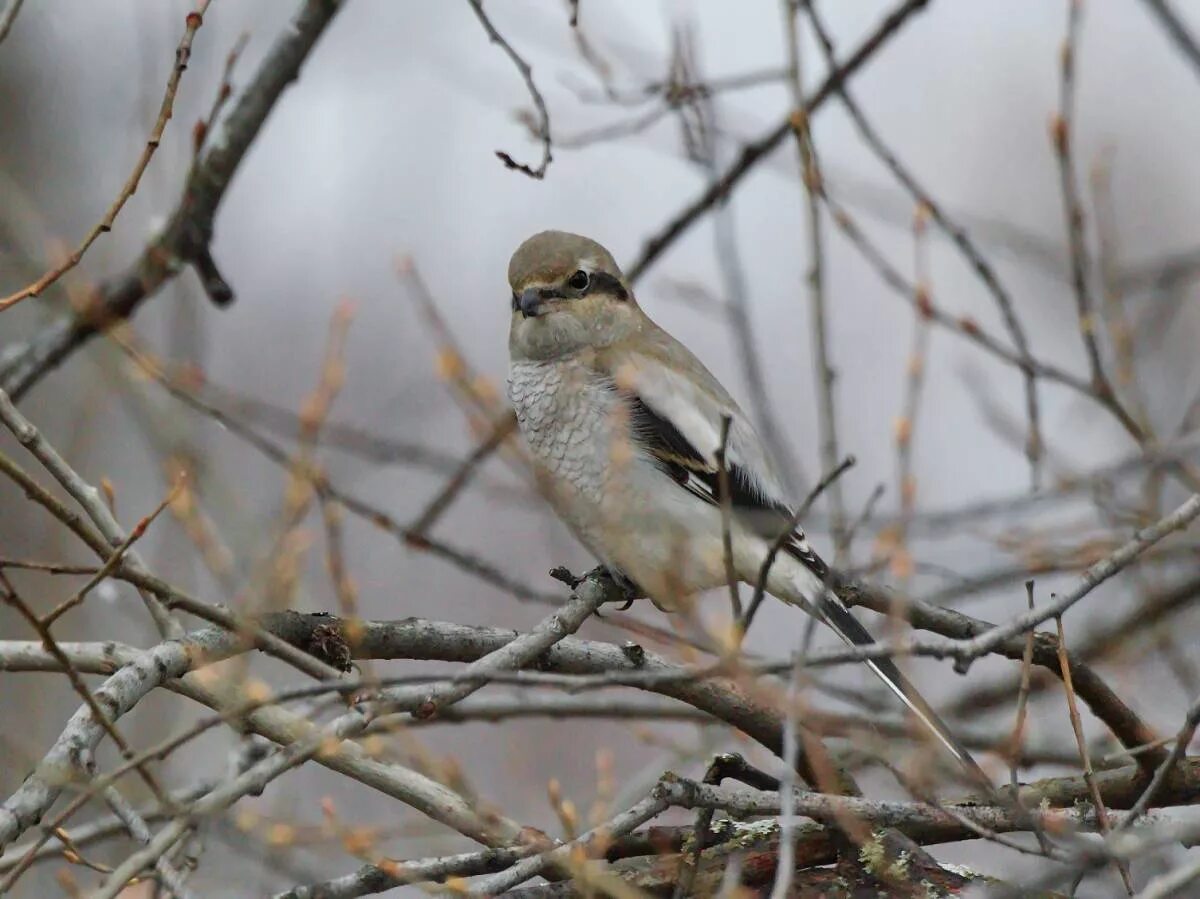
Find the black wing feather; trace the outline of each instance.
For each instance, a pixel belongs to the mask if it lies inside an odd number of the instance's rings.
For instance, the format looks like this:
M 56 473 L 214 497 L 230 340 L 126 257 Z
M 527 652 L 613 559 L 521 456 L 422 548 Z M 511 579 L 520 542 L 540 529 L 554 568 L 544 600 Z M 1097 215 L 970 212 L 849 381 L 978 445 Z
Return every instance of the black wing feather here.
M 634 393 L 622 391 L 627 401 L 633 438 L 655 459 L 658 465 L 678 483 L 709 504 L 718 505 L 723 501 L 720 473 L 669 420 L 658 414 Z M 774 540 L 786 529 L 791 530 L 792 511 L 783 504 L 764 496 L 748 471 L 736 463 L 730 463 L 727 470 L 731 507 L 741 522 L 765 538 Z M 783 549 L 803 562 L 820 577 L 824 577 L 828 569 L 820 558 L 808 547 L 801 531 L 797 530 Z

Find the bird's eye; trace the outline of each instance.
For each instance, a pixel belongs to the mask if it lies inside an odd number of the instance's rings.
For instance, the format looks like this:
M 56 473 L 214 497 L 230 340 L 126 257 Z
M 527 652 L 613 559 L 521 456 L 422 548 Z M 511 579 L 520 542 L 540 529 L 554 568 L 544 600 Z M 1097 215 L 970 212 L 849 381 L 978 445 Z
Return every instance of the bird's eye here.
M 591 279 L 588 273 L 582 270 L 577 270 L 567 281 L 568 286 L 577 291 L 586 291 L 590 284 Z

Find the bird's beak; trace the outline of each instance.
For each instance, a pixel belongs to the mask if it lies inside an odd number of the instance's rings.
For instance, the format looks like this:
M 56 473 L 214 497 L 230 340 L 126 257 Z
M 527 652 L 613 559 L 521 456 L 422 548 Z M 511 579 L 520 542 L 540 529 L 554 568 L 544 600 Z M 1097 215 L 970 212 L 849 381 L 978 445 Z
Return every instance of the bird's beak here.
M 524 288 L 519 297 L 518 306 L 524 318 L 536 317 L 541 314 L 541 306 L 544 299 L 541 288 Z

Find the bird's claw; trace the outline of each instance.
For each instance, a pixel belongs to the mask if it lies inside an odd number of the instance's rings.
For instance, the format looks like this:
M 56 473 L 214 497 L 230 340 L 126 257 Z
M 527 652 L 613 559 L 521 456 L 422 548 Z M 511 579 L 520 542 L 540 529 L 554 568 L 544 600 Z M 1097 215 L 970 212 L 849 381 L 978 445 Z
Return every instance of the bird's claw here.
M 630 579 L 621 572 L 613 570 L 601 565 L 587 572 L 581 576 L 577 576 L 564 566 L 556 566 L 549 571 L 549 575 L 574 590 L 582 583 L 589 579 L 604 579 L 615 585 L 621 591 L 624 601 L 617 611 L 625 611 L 632 607 L 635 600 L 646 594 Z M 599 612 L 595 612 L 598 617 L 602 617 Z

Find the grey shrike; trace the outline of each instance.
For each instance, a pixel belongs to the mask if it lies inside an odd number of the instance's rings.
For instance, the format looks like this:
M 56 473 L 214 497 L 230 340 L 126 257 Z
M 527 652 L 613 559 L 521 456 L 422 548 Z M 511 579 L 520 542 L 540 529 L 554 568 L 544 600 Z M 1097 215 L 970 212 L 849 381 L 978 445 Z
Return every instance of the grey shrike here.
M 509 392 L 521 429 L 533 455 L 540 485 L 559 516 L 615 577 L 630 580 L 664 610 L 676 609 L 689 595 L 726 584 L 718 452 L 725 418 L 730 420 L 725 451 L 731 518 L 732 566 L 739 580 L 755 585 L 769 549 L 792 522 L 792 509 L 756 432 L 731 395 L 688 349 L 646 317 L 610 253 L 592 239 L 548 230 L 526 240 L 513 255 L 507 272 L 512 292 Z M 765 591 L 814 615 L 851 646 L 874 643 L 874 639 L 827 586 L 829 570 L 798 528 L 792 532 L 768 574 Z M 976 763 L 889 658 L 865 662 L 973 776 L 988 782 Z

